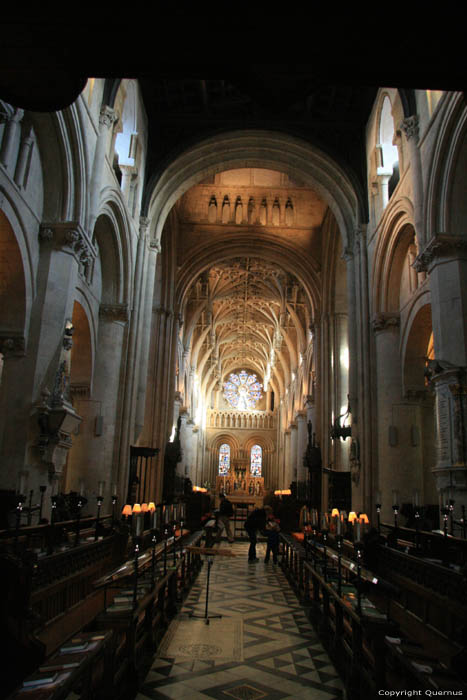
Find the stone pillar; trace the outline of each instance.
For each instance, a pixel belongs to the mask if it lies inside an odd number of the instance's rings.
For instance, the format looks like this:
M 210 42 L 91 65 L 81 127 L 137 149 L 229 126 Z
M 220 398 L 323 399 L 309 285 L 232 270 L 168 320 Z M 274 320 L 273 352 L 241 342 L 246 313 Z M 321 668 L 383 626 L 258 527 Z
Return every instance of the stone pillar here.
M 297 447 L 298 439 L 297 423 L 291 423 L 289 427 L 290 433 L 290 460 L 291 476 L 291 480 L 296 482 L 298 481 L 297 458 Z
M 0 161 L 8 170 L 12 170 L 15 160 L 15 153 L 17 150 L 20 136 L 21 126 L 20 125 L 24 115 L 24 111 L 18 108 L 14 110 L 10 117 L 8 118 L 4 133 L 0 155 Z
M 404 119 L 400 124 L 400 128 L 405 134 L 409 147 L 412 184 L 413 191 L 414 221 L 416 234 L 419 247 L 424 245 L 423 206 L 424 201 L 423 190 L 423 181 L 421 161 L 419 145 L 419 120 L 418 115 L 413 115 Z
M 142 217 L 140 221 L 140 227 L 133 281 L 133 295 L 130 301 L 132 308 L 129 324 L 129 333 L 126 363 L 125 383 L 122 402 L 122 423 L 120 447 L 118 479 L 119 484 L 127 484 L 129 472 L 129 447 L 134 441 L 134 436 L 139 368 L 137 363 L 138 355 L 138 344 L 140 340 L 139 326 L 142 303 L 145 252 L 146 248 L 147 230 L 149 223 L 148 219 Z
M 402 435 L 402 427 L 400 423 L 401 385 L 401 371 L 399 345 L 399 314 L 377 313 L 372 322 L 375 335 L 376 384 L 376 393 L 378 428 L 377 440 L 378 448 L 378 471 L 374 479 L 375 492 L 379 490 L 382 496 L 382 521 L 391 522 L 393 518 L 392 503 L 392 491 L 395 487 L 400 491 L 402 502 L 412 501 L 410 486 L 414 486 L 407 474 L 412 467 L 408 460 L 403 458 L 401 447 Z M 352 478 L 360 478 L 357 471 Z
M 295 418 L 297 426 L 297 480 L 300 485 L 299 490 L 299 494 L 300 498 L 306 498 L 307 470 L 303 464 L 303 458 L 305 454 L 307 445 L 307 426 L 306 415 L 304 411 L 302 411 L 297 414 Z
M 22 139 L 15 171 L 14 179 L 16 183 L 20 188 L 24 188 L 26 184 L 26 173 L 28 162 L 29 164 L 31 150 L 34 140 L 29 130 L 29 133 Z
M 125 336 L 129 315 L 128 306 L 118 304 L 112 305 L 102 304 L 99 313 L 99 325 L 93 387 L 92 398 L 88 405 L 87 414 L 88 420 L 84 420 L 74 447 L 79 454 L 73 453 L 73 459 L 67 474 L 67 488 L 79 492 L 80 479 L 84 481 L 86 492 L 97 492 L 98 482 L 105 481 L 104 502 L 108 507 L 111 502 L 113 482 L 117 484 L 120 503 L 126 496 L 128 484 L 118 482 L 118 462 L 120 415 L 119 395 L 121 387 L 122 365 L 122 356 L 125 345 Z
M 89 219 L 88 230 L 92 233 L 96 221 L 99 208 L 102 184 L 102 178 L 106 154 L 109 144 L 109 135 L 115 122 L 118 117 L 113 109 L 103 104 L 99 118 L 99 128 L 95 150 L 89 190 L 90 194 Z
M 283 452 L 284 466 L 284 470 L 283 483 L 279 484 L 280 489 L 288 489 L 293 479 L 293 474 L 291 466 L 290 445 L 290 436 L 291 434 L 288 428 L 284 433 L 284 447 Z
M 455 517 L 460 517 L 460 505 L 467 505 L 467 456 L 466 451 L 467 417 L 466 388 L 467 345 L 467 240 L 445 234 L 435 235 L 422 252 L 418 255 L 414 265 L 418 271 L 427 271 L 429 275 L 435 359 L 429 363 L 436 398 L 437 464 L 433 471 L 437 482 L 438 489 L 452 488 L 455 502 Z
M 161 251 L 160 244 L 155 242 L 151 242 L 146 251 L 147 260 L 146 273 L 144 283 L 144 292 L 141 304 L 141 310 L 138 337 L 139 336 L 137 366 L 138 364 L 138 374 L 135 419 L 134 436 L 136 441 L 141 433 L 144 423 L 145 402 L 146 396 L 149 354 L 150 338 L 152 327 L 152 311 L 153 302 L 155 274 L 157 254 Z

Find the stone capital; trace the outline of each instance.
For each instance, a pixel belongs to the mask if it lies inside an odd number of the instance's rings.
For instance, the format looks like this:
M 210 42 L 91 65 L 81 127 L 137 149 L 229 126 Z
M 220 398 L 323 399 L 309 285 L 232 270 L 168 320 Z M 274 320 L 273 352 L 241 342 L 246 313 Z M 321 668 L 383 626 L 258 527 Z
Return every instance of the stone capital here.
M 151 249 L 152 250 L 159 254 L 160 252 L 161 254 L 161 245 L 159 241 L 157 240 L 152 239 L 150 240 L 149 240 L 148 244 Z
M 2 353 L 5 359 L 12 357 L 21 357 L 25 356 L 25 340 L 23 336 L 16 335 L 5 333 L 0 333 L 0 353 Z
M 306 411 L 299 411 L 295 416 L 295 421 L 298 423 L 303 423 L 305 420 L 306 422 Z
M 55 249 L 60 250 L 73 255 L 78 262 L 84 265 L 89 264 L 97 255 L 97 250 L 79 222 L 68 221 L 68 222 L 49 223 L 45 222 L 41 225 L 39 232 L 39 240 L 43 243 L 52 243 Z
M 141 234 L 146 232 L 148 228 L 150 223 L 150 219 L 147 217 L 141 216 L 139 220 L 139 226 Z
M 100 112 L 99 119 L 99 124 L 100 124 L 108 128 L 112 127 L 114 123 L 118 120 L 118 116 L 115 110 L 106 105 L 103 105 Z
M 432 268 L 438 259 L 445 258 L 451 258 L 455 259 L 467 257 L 467 239 L 443 233 L 439 233 L 432 237 L 422 252 L 417 255 L 412 265 L 417 272 L 428 271 Z
M 399 129 L 404 132 L 408 141 L 413 138 L 417 143 L 419 135 L 419 119 L 418 115 L 413 115 L 404 119 L 400 122 Z
M 127 323 L 129 319 L 129 310 L 128 305 L 124 304 L 101 304 L 99 310 L 99 317 L 107 321 L 112 322 L 118 322 L 116 321 Z
M 374 315 L 372 321 L 372 325 L 374 333 L 388 330 L 392 328 L 397 328 L 400 324 L 400 317 L 398 313 L 387 313 L 379 312 Z

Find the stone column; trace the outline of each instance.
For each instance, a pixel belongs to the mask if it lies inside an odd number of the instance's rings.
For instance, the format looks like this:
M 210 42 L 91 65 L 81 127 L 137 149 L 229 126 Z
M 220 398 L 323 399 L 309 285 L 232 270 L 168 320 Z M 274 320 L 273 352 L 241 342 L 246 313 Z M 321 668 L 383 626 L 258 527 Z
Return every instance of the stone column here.
M 111 488 L 113 483 L 117 484 L 120 501 L 126 496 L 128 483 L 119 483 L 118 478 L 119 420 L 121 407 L 119 400 L 122 372 L 122 358 L 126 344 L 125 339 L 129 313 L 128 306 L 118 304 L 112 305 L 102 304 L 99 313 L 99 326 L 92 397 L 87 414 L 88 420 L 83 423 L 76 446 L 79 451 L 79 458 L 73 453 L 73 470 L 67 474 L 68 488 L 78 491 L 80 480 L 84 480 L 86 491 L 97 491 L 98 481 L 105 481 L 104 502 L 109 507 L 112 495 Z M 96 420 L 101 422 L 99 429 Z
M 299 494 L 301 498 L 305 498 L 306 494 L 307 471 L 303 464 L 303 458 L 306 452 L 307 440 L 307 426 L 306 415 L 303 410 L 296 415 L 295 419 L 297 426 L 297 456 L 296 460 L 297 466 L 297 480 L 300 485 L 299 490 Z
M 400 491 L 402 502 L 411 502 L 412 496 L 410 486 L 414 486 L 407 477 L 412 464 L 404 456 L 401 448 L 402 436 L 402 427 L 400 423 L 401 386 L 401 372 L 399 344 L 399 314 L 379 313 L 373 318 L 372 324 L 375 335 L 376 385 L 377 418 L 378 470 L 374 477 L 374 491 L 380 490 L 382 497 L 382 521 L 391 522 L 393 518 L 392 503 L 392 491 L 395 487 Z M 360 477 L 359 470 L 355 470 L 352 475 L 354 479 Z
M 89 189 L 90 193 L 89 220 L 88 230 L 92 233 L 96 221 L 99 208 L 102 184 L 102 178 L 106 154 L 109 144 L 109 135 L 115 122 L 118 118 L 114 110 L 106 105 L 103 105 L 99 117 L 99 128 L 93 162 Z
M 435 359 L 429 363 L 436 399 L 436 426 L 438 451 L 436 467 L 433 471 L 437 482 L 438 489 L 452 488 L 455 502 L 455 517 L 460 517 L 460 505 L 467 505 L 467 455 L 466 451 L 467 419 L 466 386 L 467 354 L 467 243 L 465 239 L 445 234 L 435 235 L 422 252 L 418 255 L 414 265 L 418 271 L 425 270 L 429 275 Z
M 157 254 L 161 251 L 160 245 L 156 242 L 151 242 L 148 247 L 146 252 L 147 262 L 146 273 L 144 283 L 144 292 L 141 304 L 140 320 L 138 336 L 140 340 L 138 344 L 138 357 L 137 359 L 138 371 L 134 436 L 136 441 L 142 430 L 144 423 L 145 402 L 146 396 L 149 354 L 150 336 L 152 328 L 152 311 L 154 291 L 154 284 Z
M 30 129 L 26 136 L 22 140 L 20 146 L 18 158 L 15 171 L 14 179 L 16 183 L 20 188 L 25 188 L 26 172 L 30 157 L 32 147 L 34 140 L 31 134 L 31 130 Z
M 16 159 L 15 154 L 17 150 L 20 137 L 21 123 L 25 112 L 20 108 L 14 110 L 10 117 L 8 118 L 4 133 L 0 155 L 0 162 L 10 171 L 13 167 Z
M 290 458 L 291 480 L 296 482 L 298 481 L 297 458 L 297 441 L 298 436 L 297 425 L 296 423 L 291 423 L 289 427 L 290 433 Z
M 421 161 L 419 145 L 419 120 L 418 115 L 413 115 L 404 119 L 400 124 L 400 128 L 405 134 L 409 147 L 413 194 L 414 214 L 414 222 L 418 245 L 420 248 L 425 244 L 423 220 L 423 205 L 424 201 L 423 190 L 423 181 Z

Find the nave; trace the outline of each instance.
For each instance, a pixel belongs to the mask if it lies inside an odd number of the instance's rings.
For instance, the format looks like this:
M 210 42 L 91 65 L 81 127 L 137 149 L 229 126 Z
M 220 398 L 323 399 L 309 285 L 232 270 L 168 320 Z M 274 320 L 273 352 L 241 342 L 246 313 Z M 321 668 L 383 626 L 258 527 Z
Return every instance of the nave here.
M 258 564 L 247 564 L 248 542 L 235 542 L 232 546 L 235 557 L 215 557 L 210 573 L 209 616 L 222 615 L 221 620 L 211 619 L 210 627 L 219 624 L 222 630 L 222 620 L 233 617 L 241 618 L 243 625 L 243 661 L 195 660 L 156 656 L 138 694 L 134 695 L 135 700 L 153 700 L 165 698 L 187 698 L 197 700 L 203 698 L 263 700 L 295 699 L 302 698 L 309 700 L 337 700 L 343 697 L 343 684 L 280 567 L 264 563 L 265 543 L 257 544 Z M 207 564 L 205 563 L 176 620 L 187 618 L 190 612 L 205 615 Z M 189 622 L 196 625 L 198 621 L 193 619 Z

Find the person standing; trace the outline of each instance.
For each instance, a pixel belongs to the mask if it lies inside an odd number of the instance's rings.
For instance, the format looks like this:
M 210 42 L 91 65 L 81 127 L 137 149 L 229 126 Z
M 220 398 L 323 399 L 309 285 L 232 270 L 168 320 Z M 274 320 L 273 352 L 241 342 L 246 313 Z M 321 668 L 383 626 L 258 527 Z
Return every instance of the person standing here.
M 273 556 L 273 563 L 278 564 L 279 538 L 280 527 L 278 519 L 275 518 L 272 512 L 270 512 L 267 517 L 266 527 L 265 527 L 267 538 L 267 545 L 265 558 L 264 562 L 268 564 L 270 557 L 271 552 Z
M 266 526 L 266 521 L 269 513 L 272 513 L 272 509 L 269 505 L 262 508 L 257 508 L 250 513 L 245 522 L 244 528 L 248 535 L 250 543 L 248 554 L 248 561 L 251 563 L 255 563 L 260 560 L 256 557 L 257 531 L 264 531 Z
M 223 529 L 225 530 L 229 543 L 234 543 L 234 537 L 232 532 L 230 519 L 233 515 L 233 507 L 231 502 L 221 492 L 220 497 L 220 503 L 217 517 L 218 525 L 218 532 L 216 538 L 216 542 L 220 542 Z

